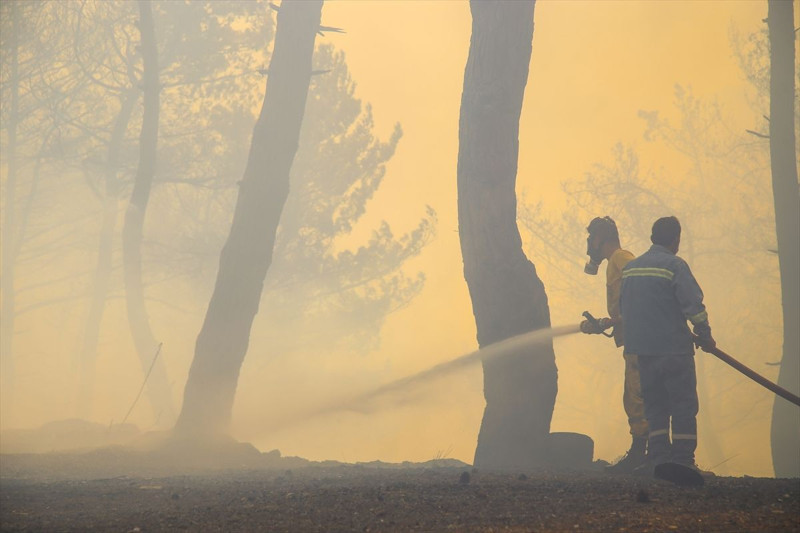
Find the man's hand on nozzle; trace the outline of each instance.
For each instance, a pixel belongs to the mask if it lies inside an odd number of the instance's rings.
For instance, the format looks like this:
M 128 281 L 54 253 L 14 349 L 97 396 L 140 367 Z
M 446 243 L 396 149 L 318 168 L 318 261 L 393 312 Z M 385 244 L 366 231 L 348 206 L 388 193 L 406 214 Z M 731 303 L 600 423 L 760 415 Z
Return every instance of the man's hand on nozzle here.
M 601 334 L 605 330 L 614 325 L 610 318 L 601 318 L 594 322 L 587 320 L 583 320 L 580 325 L 580 332 L 587 334 Z
M 598 319 L 598 322 L 602 331 L 604 331 L 614 326 L 615 325 L 614 321 L 610 318 L 600 318 L 602 319 Z

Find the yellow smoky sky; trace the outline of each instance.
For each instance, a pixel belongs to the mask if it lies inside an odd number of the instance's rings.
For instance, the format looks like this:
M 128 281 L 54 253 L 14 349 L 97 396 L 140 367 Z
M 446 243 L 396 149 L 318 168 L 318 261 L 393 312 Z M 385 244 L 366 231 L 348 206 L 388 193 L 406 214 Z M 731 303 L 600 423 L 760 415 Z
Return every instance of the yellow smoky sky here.
M 326 1 L 322 23 L 344 28 L 348 33 L 324 37 L 346 53 L 348 67 L 357 85 L 356 96 L 372 105 L 378 132 L 386 136 L 395 122 L 400 122 L 405 132 L 394 158 L 389 163 L 384 184 L 372 202 L 363 227 L 368 228 L 384 218 L 399 232 L 412 227 L 427 203 L 439 214 L 436 240 L 406 269 L 423 271 L 428 278 L 423 293 L 407 307 L 389 318 L 383 330 L 380 350 L 366 359 L 340 360 L 325 372 L 329 379 L 353 386 L 354 375 L 362 376 L 355 386 L 368 387 L 374 381 L 407 375 L 476 348 L 475 327 L 461 263 L 457 229 L 456 172 L 459 105 L 471 30 L 469 4 L 463 1 Z M 691 85 L 698 96 L 717 95 L 743 128 L 751 127 L 754 119 L 744 100 L 745 85 L 729 44 L 732 27 L 747 35 L 762 28 L 767 6 L 764 1 L 560 1 L 536 2 L 533 51 L 521 122 L 518 191 L 556 213 L 565 205 L 560 182 L 581 178 L 594 162 L 606 160 L 614 143 L 640 141 L 644 127 L 637 110 L 658 110 L 670 118 L 675 84 Z M 421 461 L 444 455 L 471 462 L 483 407 L 480 368 L 473 369 L 434 385 L 409 404 L 368 415 L 344 413 L 266 437 L 257 436 L 255 418 L 243 413 L 239 430 L 263 447 L 317 459 Z M 611 348 L 598 353 L 609 361 L 602 377 L 617 381 L 619 395 L 595 399 L 585 394 L 592 379 L 569 354 L 578 344 L 574 338 L 555 342 L 560 388 L 552 430 L 585 432 L 595 439 L 595 457 L 613 461 L 629 444 L 628 430 L 621 403 L 622 362 Z M 731 467 L 730 472 L 771 476 L 768 448 L 741 452 L 753 456 Z M 679 172 L 667 155 L 641 143 L 638 148 L 660 167 Z M 586 416 L 585 401 L 605 404 L 606 417 Z M 578 322 L 579 316 L 563 318 L 562 302 L 550 300 L 553 317 Z M 586 306 L 604 310 L 604 287 L 598 283 L 597 299 Z M 244 382 L 238 406 L 257 394 Z M 576 257 L 576 276 L 582 276 L 579 267 L 584 258 Z M 331 393 L 342 388 L 328 382 Z
M 364 461 L 423 461 L 443 456 L 472 462 L 483 407 L 481 367 L 475 366 L 358 412 L 338 412 L 302 421 L 303 415 L 329 406 L 344 398 L 447 361 L 477 348 L 474 320 L 463 272 L 457 229 L 456 176 L 459 107 L 471 30 L 470 8 L 467 1 L 387 0 L 327 0 L 323 9 L 323 24 L 347 31 L 318 38 L 344 51 L 358 98 L 372 105 L 377 134 L 386 139 L 398 121 L 405 133 L 358 230 L 364 236 L 385 219 L 397 235 L 414 228 L 429 204 L 438 217 L 436 238 L 404 268 L 406 274 L 425 273 L 427 283 L 418 298 L 386 319 L 378 349 L 365 355 L 312 354 L 292 359 L 271 354 L 257 316 L 234 407 L 233 434 L 263 450 L 280 449 L 281 453 L 315 460 Z M 675 83 L 692 87 L 698 97 L 716 96 L 735 121 L 732 127 L 753 129 L 761 118 L 746 105 L 746 85 L 729 43 L 732 27 L 745 36 L 763 29 L 767 1 L 611 1 L 541 0 L 536 3 L 532 59 L 521 120 L 518 194 L 558 215 L 566 205 L 560 183 L 581 179 L 594 163 L 608 160 L 617 141 L 634 144 L 643 160 L 678 180 L 685 170 L 673 153 L 641 140 L 644 127 L 638 110 L 657 110 L 672 119 Z M 560 383 L 552 429 L 585 433 L 595 440 L 595 458 L 612 461 L 626 450 L 630 439 L 621 400 L 623 365 L 619 351 L 595 338 L 564 337 L 555 341 Z M 19 384 L 28 426 L 71 415 L 75 368 L 45 345 L 56 342 L 72 349 L 84 315 L 64 308 L 60 314 L 21 320 L 17 329 L 29 336 L 20 341 Z M 108 303 L 98 355 L 95 422 L 121 421 L 141 385 L 142 372 L 128 333 L 123 300 L 118 293 Z M 180 402 L 194 347 L 210 295 L 177 285 L 147 287 L 152 321 L 164 351 L 176 403 Z M 737 475 L 772 476 L 767 420 L 755 429 L 760 436 L 728 447 L 721 458 L 707 450 L 701 433 L 698 460 L 705 468 L 730 458 L 717 472 Z M 575 276 L 597 287 L 596 298 L 587 303 L 550 298 L 554 325 L 577 323 L 581 318 L 575 308 L 605 310 L 605 289 L 601 279 L 582 274 L 583 257 L 575 257 Z M 146 430 L 157 425 L 144 399 L 127 420 Z M 752 392 L 763 405 L 771 401 L 768 393 Z M 86 265 L 93 265 L 94 252 L 86 251 Z M 771 319 L 779 331 L 780 309 Z M 287 418 L 299 422 L 291 426 L 278 425 Z M 539 269 L 546 288 L 547 268 Z M 158 298 L 171 304 L 156 309 Z M 716 372 L 729 372 L 710 361 Z M 756 389 L 740 382 L 741 391 Z M 168 288 L 169 299 L 158 292 Z

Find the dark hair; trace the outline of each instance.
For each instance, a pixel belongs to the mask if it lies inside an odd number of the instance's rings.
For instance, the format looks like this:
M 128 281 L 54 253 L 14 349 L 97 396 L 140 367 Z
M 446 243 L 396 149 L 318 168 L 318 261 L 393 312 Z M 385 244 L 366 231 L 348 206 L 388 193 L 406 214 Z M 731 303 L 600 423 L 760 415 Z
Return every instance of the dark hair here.
M 679 220 L 674 216 L 667 217 L 662 217 L 655 221 L 652 227 L 651 242 L 658 245 L 665 246 L 671 245 L 676 239 L 680 237 L 681 231 L 681 226 Z
M 619 236 L 617 227 L 614 221 L 611 217 L 606 216 L 602 218 L 597 217 L 592 220 L 586 229 L 592 237 L 596 236 L 600 238 L 600 242 L 601 244 L 608 241 L 619 243 Z

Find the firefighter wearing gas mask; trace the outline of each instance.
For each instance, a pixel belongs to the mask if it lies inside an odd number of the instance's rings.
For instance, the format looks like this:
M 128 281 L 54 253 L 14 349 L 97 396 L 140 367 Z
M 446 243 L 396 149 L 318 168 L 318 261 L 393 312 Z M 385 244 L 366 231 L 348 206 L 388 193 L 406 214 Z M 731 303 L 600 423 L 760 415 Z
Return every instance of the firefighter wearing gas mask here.
M 632 253 L 621 248 L 618 230 L 614 220 L 607 216 L 594 218 L 587 228 L 587 254 L 589 258 L 583 271 L 590 275 L 596 275 L 600 265 L 604 260 L 608 261 L 606 272 L 607 306 L 609 317 L 596 320 L 584 320 L 581 324 L 581 331 L 586 334 L 599 334 L 612 327 L 614 340 L 617 347 L 623 346 L 622 322 L 620 311 L 620 293 L 622 281 L 622 269 L 635 257 Z M 646 462 L 648 426 L 645 418 L 637 356 L 626 353 L 623 348 L 623 355 L 625 362 L 623 405 L 628 418 L 632 440 L 631 447 L 620 461 L 606 469 L 612 473 L 631 473 Z

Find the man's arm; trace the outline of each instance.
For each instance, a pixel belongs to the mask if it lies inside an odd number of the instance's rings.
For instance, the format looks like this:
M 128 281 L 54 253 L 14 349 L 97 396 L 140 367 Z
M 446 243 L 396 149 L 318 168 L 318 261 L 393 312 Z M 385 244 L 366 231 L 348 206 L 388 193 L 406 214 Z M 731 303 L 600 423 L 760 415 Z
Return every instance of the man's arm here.
M 613 335 L 615 343 L 618 347 L 623 345 L 623 337 L 620 301 L 621 296 L 622 272 L 625 266 L 634 259 L 634 255 L 626 250 L 620 249 L 610 258 L 607 270 L 607 306 L 610 318 L 608 324 L 614 327 Z
M 716 344 L 711 334 L 711 330 L 708 320 L 708 314 L 703 303 L 703 292 L 687 264 L 682 260 L 673 277 L 673 284 L 677 300 L 684 315 L 692 324 L 694 333 L 697 337 L 696 342 L 699 347 L 707 352 L 714 348 Z

